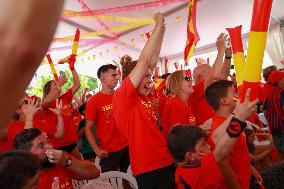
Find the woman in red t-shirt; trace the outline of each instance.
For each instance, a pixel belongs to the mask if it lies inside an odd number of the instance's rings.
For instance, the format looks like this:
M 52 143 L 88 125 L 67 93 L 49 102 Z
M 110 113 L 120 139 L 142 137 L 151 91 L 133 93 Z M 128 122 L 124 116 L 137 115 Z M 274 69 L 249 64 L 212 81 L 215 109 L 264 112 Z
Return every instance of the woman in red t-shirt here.
M 15 137 L 17 133 L 23 130 L 23 129 L 36 128 L 40 129 L 41 131 L 47 134 L 51 140 L 54 138 L 62 138 L 64 134 L 63 120 L 61 114 L 61 109 L 62 103 L 60 103 L 56 102 L 56 108 L 52 109 L 51 107 L 50 110 L 52 112 L 56 115 L 57 119 L 57 126 L 49 124 L 46 120 L 42 119 L 38 119 L 36 115 L 37 111 L 41 108 L 40 105 L 40 101 L 36 98 L 23 98 L 20 102 L 19 106 L 16 112 L 18 119 L 17 121 L 11 123 L 8 127 L 7 133 L 8 137 L 8 145 L 11 149 L 12 148 L 12 144 Z
M 167 92 L 170 97 L 167 101 L 162 116 L 162 122 L 163 133 L 165 137 L 166 137 L 170 129 L 175 125 L 180 124 L 195 125 L 196 123 L 195 118 L 192 112 L 190 104 L 188 104 L 188 99 L 189 97 L 194 91 L 192 87 L 192 80 L 190 74 L 186 74 L 183 70 L 179 70 L 174 72 L 168 77 L 166 85 Z
M 81 86 L 78 75 L 75 69 L 70 67 L 73 78 L 73 86 L 69 89 L 63 94 L 61 96 L 61 87 L 65 83 L 61 81 L 66 81 L 66 77 L 64 74 L 60 74 L 60 77 L 58 82 L 54 80 L 49 81 L 44 85 L 43 92 L 43 107 L 46 111 L 46 115 L 51 123 L 55 124 L 56 120 L 53 114 L 47 109 L 55 106 L 55 102 L 57 99 L 62 100 L 62 114 L 64 125 L 65 130 L 65 134 L 62 139 L 53 141 L 56 145 L 53 147 L 67 152 L 78 158 L 81 158 L 81 155 L 77 147 L 76 143 L 78 139 L 77 128 L 73 121 L 72 113 L 72 109 L 70 105 L 73 99 L 73 96 Z

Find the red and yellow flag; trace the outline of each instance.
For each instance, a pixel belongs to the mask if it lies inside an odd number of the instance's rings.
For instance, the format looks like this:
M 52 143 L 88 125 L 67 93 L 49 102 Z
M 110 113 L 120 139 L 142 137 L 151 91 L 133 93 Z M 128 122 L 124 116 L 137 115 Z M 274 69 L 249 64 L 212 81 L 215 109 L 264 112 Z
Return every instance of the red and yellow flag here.
M 188 5 L 188 15 L 187 34 L 187 38 L 184 54 L 185 65 L 188 65 L 188 62 L 191 57 L 192 57 L 195 50 L 196 45 L 200 38 L 199 37 L 196 27 L 196 6 L 197 0 L 189 0 Z

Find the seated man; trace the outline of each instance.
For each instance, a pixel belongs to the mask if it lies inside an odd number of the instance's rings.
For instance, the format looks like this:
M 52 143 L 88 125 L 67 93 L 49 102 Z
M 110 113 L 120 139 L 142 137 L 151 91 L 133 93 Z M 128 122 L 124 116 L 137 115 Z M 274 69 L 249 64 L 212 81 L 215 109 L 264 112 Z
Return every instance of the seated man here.
M 79 160 L 71 156 L 67 153 L 63 151 L 59 150 L 52 149 L 51 145 L 47 142 L 47 138 L 39 129 L 33 128 L 29 128 L 31 129 L 26 129 L 16 135 L 13 146 L 15 150 L 19 150 L 28 151 L 38 156 L 41 162 L 41 169 L 39 187 L 37 188 L 52 188 L 53 181 L 56 180 L 56 176 L 59 181 L 59 186 L 62 188 L 72 188 L 72 179 L 80 180 L 85 179 L 94 179 L 99 177 L 100 173 L 97 167 L 89 161 Z
M 229 117 L 224 123 L 220 125 L 220 129 L 224 130 L 224 134 L 217 143 L 214 151 L 210 153 L 210 146 L 207 144 L 205 131 L 198 127 L 193 126 L 181 125 L 173 127 L 168 136 L 168 147 L 174 158 L 181 162 L 177 168 L 175 176 L 177 187 L 179 189 L 190 189 L 221 188 L 223 179 L 221 172 L 219 169 L 218 163 L 222 171 L 225 165 L 226 166 L 225 161 L 230 154 L 236 142 L 246 126 L 245 120 L 253 114 L 256 110 L 257 101 L 249 102 L 249 91 L 243 104 L 238 104 L 235 110 L 235 114 L 233 117 Z M 236 184 L 229 173 L 224 175 L 226 182 L 228 188 L 235 188 Z
M 40 163 L 38 158 L 30 153 L 26 152 L 12 151 L 8 151 L 10 152 L 5 152 L 0 154 L 0 188 L 3 189 L 33 189 L 37 187 L 38 183 L 38 179 L 40 167 Z

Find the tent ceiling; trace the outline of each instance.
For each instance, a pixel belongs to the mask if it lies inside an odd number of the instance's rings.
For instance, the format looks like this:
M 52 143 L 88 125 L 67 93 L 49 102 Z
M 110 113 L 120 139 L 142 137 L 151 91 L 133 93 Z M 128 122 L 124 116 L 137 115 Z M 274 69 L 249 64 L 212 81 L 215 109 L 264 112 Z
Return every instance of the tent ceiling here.
M 249 32 L 252 12 L 253 0 L 198 0 L 197 9 L 197 26 L 200 37 L 200 41 L 196 47 L 200 48 L 214 44 L 215 40 L 219 33 L 224 32 L 226 27 L 233 27 L 242 24 L 243 28 L 242 33 L 246 33 Z M 138 18 L 151 18 L 154 13 L 158 11 L 166 14 L 166 21 L 167 23 L 165 35 L 160 57 L 175 55 L 183 52 L 186 39 L 187 6 L 186 2 L 182 2 L 175 4 L 153 8 L 147 8 L 126 12 L 113 13 L 112 16 L 122 16 Z M 126 53 L 137 59 L 145 43 L 141 40 L 140 35 L 145 33 L 153 29 L 153 25 L 150 25 L 136 29 L 132 31 L 121 32 L 120 37 L 117 41 L 108 43 L 101 45 L 88 48 L 88 53 L 97 55 L 101 52 L 103 58 L 108 61 L 117 60 Z M 77 27 L 81 28 L 81 33 L 91 32 L 103 29 L 94 19 L 70 18 L 68 19 L 61 19 L 56 32 L 55 37 L 73 36 Z M 108 0 L 85 0 L 84 2 L 92 9 L 103 9 L 134 4 L 147 2 L 147 0 L 126 0 L 122 1 Z M 283 10 L 284 4 L 284 0 L 274 0 L 272 12 L 272 19 L 270 24 L 274 25 L 284 20 L 284 14 Z M 77 0 L 70 0 L 65 2 L 64 9 L 79 11 L 82 11 L 81 7 Z M 67 51 L 53 52 L 54 55 L 63 57 L 68 54 L 71 50 Z M 126 47 L 117 51 L 113 50 L 115 46 L 120 46 L 122 43 L 126 43 Z M 120 23 L 110 22 L 106 22 L 111 28 L 122 25 Z M 181 22 L 177 24 L 176 17 L 181 16 Z M 110 34 L 105 35 L 97 38 L 104 38 L 110 36 Z M 131 43 L 131 39 L 135 39 L 136 44 L 134 45 Z

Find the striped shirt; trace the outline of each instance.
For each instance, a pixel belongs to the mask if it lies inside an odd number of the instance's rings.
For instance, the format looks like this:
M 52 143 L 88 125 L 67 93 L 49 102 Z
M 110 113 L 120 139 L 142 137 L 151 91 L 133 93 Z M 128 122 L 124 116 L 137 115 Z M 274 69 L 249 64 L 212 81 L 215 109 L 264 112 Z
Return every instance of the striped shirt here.
M 274 88 L 273 90 L 264 102 L 263 108 L 266 113 L 266 118 L 268 122 L 272 134 L 277 134 L 284 133 L 284 113 L 283 109 L 284 103 L 284 90 L 278 88 Z

